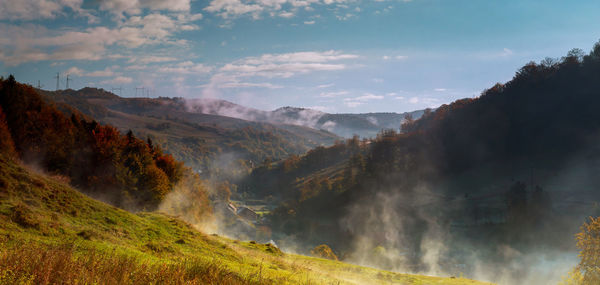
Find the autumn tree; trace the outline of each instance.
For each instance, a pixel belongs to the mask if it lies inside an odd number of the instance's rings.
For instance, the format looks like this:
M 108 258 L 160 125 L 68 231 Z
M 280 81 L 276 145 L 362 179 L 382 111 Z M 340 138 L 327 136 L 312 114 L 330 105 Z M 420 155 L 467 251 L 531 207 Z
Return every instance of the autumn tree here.
M 134 133 L 129 131 L 125 136 L 114 127 L 87 120 L 75 110 L 68 118 L 52 104 L 46 102 L 35 89 L 28 85 L 20 84 L 11 75 L 7 80 L 0 79 L 0 145 L 3 150 L 15 147 L 18 157 L 28 163 L 40 164 L 47 172 L 68 176 L 72 184 L 94 196 L 102 197 L 115 205 L 131 209 L 155 209 L 166 196 L 184 176 L 185 170 L 182 163 L 175 160 L 170 154 L 166 154 L 150 140 L 145 142 L 135 137 Z M 197 187 L 197 191 L 206 191 L 201 187 Z
M 590 217 L 588 221 L 581 227 L 581 232 L 576 235 L 577 246 L 580 250 L 579 256 L 580 260 L 578 265 L 576 267 L 569 275 L 570 275 L 563 283 L 568 284 L 587 285 L 596 284 L 600 284 L 600 217 Z
M 16 154 L 13 141 L 10 132 L 6 123 L 5 116 L 3 112 L 1 106 L 0 108 L 0 153 L 5 154 L 10 156 L 14 156 Z

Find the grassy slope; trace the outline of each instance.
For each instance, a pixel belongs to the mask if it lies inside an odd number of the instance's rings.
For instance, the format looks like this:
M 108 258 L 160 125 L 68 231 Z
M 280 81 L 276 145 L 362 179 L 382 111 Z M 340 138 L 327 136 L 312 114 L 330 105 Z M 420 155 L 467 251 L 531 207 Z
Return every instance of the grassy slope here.
M 92 199 L 51 177 L 35 173 L 15 163 L 0 156 L 0 283 L 22 281 L 33 283 L 44 283 L 40 270 L 44 271 L 47 276 L 62 276 L 68 273 L 71 277 L 47 282 L 63 282 L 77 280 L 81 283 L 109 283 L 113 282 L 140 283 L 150 282 L 186 283 L 241 284 L 288 283 L 321 284 L 484 284 L 461 278 L 442 278 L 394 273 L 327 260 L 283 253 L 268 245 L 244 242 L 204 234 L 175 218 L 159 213 L 131 213 Z M 50 262 L 64 255 L 69 262 Z M 39 263 L 37 271 L 24 263 Z M 197 281 L 194 275 L 202 275 Z

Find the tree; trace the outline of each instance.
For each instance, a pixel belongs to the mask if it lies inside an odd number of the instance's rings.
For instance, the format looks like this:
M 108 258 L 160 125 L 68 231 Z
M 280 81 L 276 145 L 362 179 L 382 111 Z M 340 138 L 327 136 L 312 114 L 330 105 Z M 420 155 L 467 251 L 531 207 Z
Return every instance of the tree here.
M 216 199 L 225 202 L 229 202 L 231 195 L 230 183 L 227 181 L 220 183 L 217 185 L 216 192 Z
M 12 156 L 16 155 L 16 152 L 14 147 L 14 143 L 11 136 L 10 131 L 6 122 L 4 113 L 3 112 L 1 106 L 0 109 L 0 153 L 7 154 L 7 155 Z
M 577 245 L 580 250 L 579 256 L 580 258 L 580 262 L 571 274 L 573 281 L 568 283 L 583 284 L 600 284 L 600 217 L 590 217 L 588 221 L 581 228 L 581 232 L 576 235 Z

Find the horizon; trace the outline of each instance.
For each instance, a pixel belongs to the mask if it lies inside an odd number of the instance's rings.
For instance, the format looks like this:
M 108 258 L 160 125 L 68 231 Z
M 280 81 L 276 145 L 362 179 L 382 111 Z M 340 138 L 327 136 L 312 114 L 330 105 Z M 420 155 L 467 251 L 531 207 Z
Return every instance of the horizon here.
M 600 24 L 593 16 L 600 8 L 600 4 L 593 1 L 582 1 L 575 5 L 558 1 L 547 1 L 542 4 L 531 1 L 512 1 L 500 3 L 474 3 L 464 0 L 365 1 L 339 0 L 226 1 L 214 0 L 206 2 L 186 0 L 121 2 L 116 0 L 88 1 L 64 1 L 44 0 L 40 2 L 25 1 L 22 5 L 0 4 L 0 75 L 13 74 L 23 82 L 54 91 L 59 72 L 59 89 L 65 89 L 67 74 L 70 88 L 99 87 L 126 97 L 145 95 L 154 97 L 215 98 L 262 110 L 273 110 L 283 106 L 294 106 L 331 113 L 404 112 L 437 107 L 459 99 L 475 97 L 496 83 L 509 81 L 517 70 L 529 61 L 540 61 L 546 57 L 560 58 L 573 48 L 588 50 L 598 40 Z
M 72 90 L 78 92 L 86 88 L 90 88 L 102 90 L 124 99 L 166 99 L 203 100 L 213 100 L 222 101 L 241 106 L 247 108 L 251 109 L 255 109 L 259 111 L 270 112 L 276 111 L 280 109 L 285 109 L 287 108 L 305 110 L 311 110 L 331 114 L 388 114 L 386 113 L 395 114 L 401 114 L 422 111 L 426 109 L 431 109 L 433 110 L 437 108 L 429 108 L 422 109 L 403 112 L 361 112 L 347 113 L 343 112 L 335 113 L 331 113 L 325 112 L 307 107 L 289 106 L 281 106 L 274 109 L 261 109 L 245 106 L 225 99 L 215 98 L 197 98 L 175 97 L 158 96 L 156 97 L 147 97 L 141 96 L 135 97 L 128 97 L 122 96 L 113 91 L 105 89 L 101 87 L 84 86 L 78 89 L 71 89 L 73 88 L 56 90 L 40 89 L 49 92 Z M 29 83 L 23 82 L 24 84 L 28 84 L 37 89 L 37 87 Z

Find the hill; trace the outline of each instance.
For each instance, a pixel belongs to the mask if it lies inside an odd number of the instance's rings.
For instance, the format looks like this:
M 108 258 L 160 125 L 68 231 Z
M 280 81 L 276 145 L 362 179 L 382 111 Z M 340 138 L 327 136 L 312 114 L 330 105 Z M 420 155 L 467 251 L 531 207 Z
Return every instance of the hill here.
M 193 99 L 186 101 L 188 107 L 191 112 L 227 116 L 252 121 L 288 125 L 303 126 L 319 130 L 326 130 L 342 137 L 349 138 L 357 135 L 363 138 L 369 138 L 374 137 L 383 129 L 391 129 L 398 130 L 407 115 L 417 120 L 424 112 L 424 110 L 402 113 L 374 113 L 352 114 L 333 114 L 307 108 L 286 107 L 282 107 L 272 111 L 264 111 L 246 107 L 222 100 L 214 99 Z
M 386 284 L 391 283 L 414 284 L 485 284 L 480 282 L 459 278 L 446 278 L 401 274 L 353 265 L 335 261 L 284 253 L 273 245 L 239 241 L 202 233 L 174 217 L 154 212 L 131 213 L 92 199 L 49 176 L 33 172 L 0 153 L 0 284 L 64 284 L 68 283 L 121 284 L 295 284 L 299 283 L 338 284 Z
M 221 179 L 234 179 L 238 176 L 245 175 L 251 168 L 267 159 L 278 160 L 293 154 L 301 154 L 316 146 L 332 144 L 340 138 L 331 133 L 302 126 L 249 121 L 225 115 L 214 114 L 208 110 L 203 113 L 191 109 L 188 101 L 181 98 L 122 98 L 104 90 L 92 88 L 84 88 L 80 90 L 61 90 L 53 92 L 39 90 L 47 100 L 56 103 L 65 113 L 74 109 L 102 123 L 113 125 L 123 132 L 130 130 L 138 137 L 148 137 L 177 159 L 196 170 L 202 173 L 204 177 L 213 177 L 217 180 Z M 223 100 L 222 104 L 231 104 Z
M 484 91 L 479 98 L 463 99 L 424 114 L 421 119 L 405 121 L 402 134 L 392 131 L 381 132 L 375 139 L 361 142 L 350 141 L 292 158 L 273 166 L 256 169 L 241 185 L 259 198 L 270 195 L 281 199 L 281 207 L 271 212 L 270 220 L 278 239 L 303 243 L 306 250 L 320 243 L 328 243 L 355 260 L 384 267 L 399 266 L 417 271 L 433 267 L 451 273 L 457 264 L 462 264 L 467 276 L 477 276 L 485 268 L 499 268 L 508 273 L 504 275 L 489 271 L 486 279 L 507 284 L 543 284 L 557 281 L 575 262 L 576 252 L 572 238 L 587 216 L 597 216 L 600 194 L 596 187 L 600 182 L 596 173 L 600 164 L 600 150 L 597 146 L 600 133 L 600 80 L 600 44 L 596 44 L 589 54 L 575 49 L 559 60 L 546 59 L 540 63 L 530 62 L 517 71 L 513 79 Z M 368 253 L 380 247 L 393 254 L 374 258 Z M 552 273 L 548 272 L 548 262 L 564 261 L 555 266 Z
M 124 135 L 110 125 L 102 125 L 93 120 L 88 120 L 75 111 L 69 117 L 57 109 L 55 105 L 46 103 L 32 87 L 18 83 L 12 75 L 6 80 L 0 78 L 0 121 L 6 131 L 2 138 L 14 151 L 14 156 L 45 171 L 58 175 L 89 194 L 103 199 L 123 208 L 134 209 L 155 209 L 175 186 L 189 179 L 195 181 L 199 180 L 194 173 L 149 140 L 143 141 L 135 137 L 131 131 Z M 198 188 L 195 196 L 202 205 L 198 210 L 209 208 L 204 189 Z M 203 192 L 205 198 L 200 201 Z

